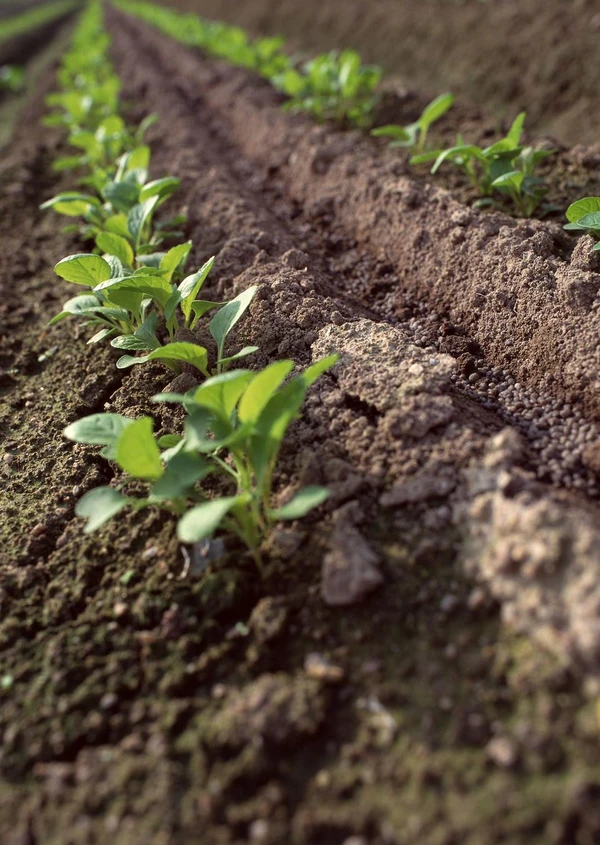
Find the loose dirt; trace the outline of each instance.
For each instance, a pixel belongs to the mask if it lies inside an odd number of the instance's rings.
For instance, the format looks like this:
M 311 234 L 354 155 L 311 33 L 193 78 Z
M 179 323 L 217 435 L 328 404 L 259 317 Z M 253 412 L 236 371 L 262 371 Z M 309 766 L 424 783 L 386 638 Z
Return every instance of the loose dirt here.
M 160 432 L 180 424 L 179 412 L 150 405 L 150 396 L 170 382 L 161 366 L 118 372 L 110 349 L 92 350 L 72 324 L 45 325 L 71 291 L 50 272 L 55 260 L 80 249 L 36 204 L 62 186 L 49 168 L 60 141 L 52 131 L 40 138 L 29 129 L 42 113 L 42 91 L 21 121 L 2 173 L 0 275 L 4 285 L 0 416 L 5 503 L 0 563 L 1 733 L 0 835 L 9 843 L 279 843 L 369 845 L 404 843 L 593 843 L 600 837 L 597 697 L 600 666 L 600 556 L 596 294 L 600 276 L 585 241 L 574 249 L 554 223 L 522 223 L 469 210 L 441 189 L 413 180 L 402 161 L 367 139 L 282 114 L 274 91 L 251 75 L 205 59 L 113 11 L 114 57 L 132 120 L 156 110 L 161 120 L 149 133 L 155 176 L 173 172 L 183 180 L 177 201 L 187 212 L 194 264 L 218 255 L 206 298 L 229 296 L 258 283 L 258 294 L 236 340 L 260 346 L 254 365 L 290 356 L 301 366 L 336 349 L 343 359 L 313 390 L 285 445 L 277 484 L 283 495 L 300 483 L 328 483 L 332 496 L 322 512 L 272 537 L 270 575 L 262 582 L 241 548 L 229 544 L 208 562 L 197 549 L 188 568 L 175 541 L 172 520 L 154 513 L 126 517 L 87 539 L 72 512 L 79 495 L 110 477 L 111 470 L 92 450 L 63 442 L 63 425 L 94 410 L 155 414 Z

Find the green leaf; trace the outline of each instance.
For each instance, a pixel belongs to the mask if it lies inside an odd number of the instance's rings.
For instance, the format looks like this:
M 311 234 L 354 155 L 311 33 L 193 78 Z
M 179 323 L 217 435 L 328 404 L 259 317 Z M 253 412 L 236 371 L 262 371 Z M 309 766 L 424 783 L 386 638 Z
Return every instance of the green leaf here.
M 135 351 L 143 351 L 152 350 L 155 346 L 149 346 L 145 339 L 138 337 L 135 335 L 121 335 L 114 338 L 111 342 L 111 346 L 120 350 Z
M 113 215 L 106 220 L 103 225 L 105 230 L 116 234 L 126 239 L 129 237 L 129 232 L 127 224 L 127 218 L 125 214 L 119 213 L 120 214 Z
M 219 527 L 224 518 L 239 501 L 241 497 L 233 496 L 210 501 L 197 506 L 186 513 L 179 522 L 177 528 L 178 538 L 185 543 L 196 543 L 212 535 Z
M 419 125 L 426 130 L 447 112 L 454 103 L 454 96 L 450 93 L 444 93 L 436 98 L 425 108 L 418 121 Z
M 191 400 L 195 405 L 216 411 L 224 420 L 229 420 L 235 406 L 254 374 L 248 370 L 233 370 L 229 372 L 208 379 L 192 393 Z
M 209 325 L 210 332 L 216 343 L 218 348 L 218 358 L 222 358 L 224 345 L 227 337 L 233 328 L 243 315 L 249 306 L 257 290 L 257 286 L 252 286 L 222 307 L 211 321 Z
M 596 211 L 585 214 L 577 221 L 577 225 L 585 229 L 596 230 L 600 229 L 600 211 Z
M 129 500 L 114 489 L 109 487 L 100 487 L 87 492 L 77 503 L 75 509 L 75 515 L 89 519 L 84 530 L 85 534 L 93 533 L 128 505 Z
M 141 417 L 123 430 L 116 443 L 116 461 L 123 470 L 133 477 L 145 480 L 157 480 L 163 472 L 159 449 L 153 434 L 153 420 L 149 417 Z
M 218 360 L 218 365 L 228 365 L 233 362 L 239 360 L 248 356 L 258 351 L 259 347 L 253 346 L 244 347 L 236 353 L 232 355 Z
M 200 318 L 209 311 L 217 307 L 222 306 L 227 303 L 219 302 L 214 302 L 201 300 L 197 300 L 191 304 L 191 310 L 194 314 L 194 317 L 190 324 L 190 328 L 193 330 Z
M 73 283 L 93 287 L 111 278 L 111 269 L 109 264 L 100 256 L 92 254 L 75 254 L 62 259 L 54 268 L 54 272 L 62 278 Z
M 177 270 L 182 268 L 188 256 L 192 246 L 192 242 L 188 241 L 170 249 L 162 258 L 160 262 L 160 269 L 167 280 L 171 281 L 173 275 Z
M 92 336 L 87 342 L 88 345 L 92 345 L 100 342 L 115 333 L 118 329 L 108 328 L 104 328 Z
M 182 302 L 182 310 L 187 322 L 192 311 L 192 306 L 214 263 L 215 258 L 211 257 L 197 272 L 185 278 L 178 287 Z
M 407 130 L 403 126 L 390 124 L 378 127 L 372 130 L 370 134 L 375 137 L 388 137 L 405 142 L 409 142 L 410 136 Z
M 156 202 L 165 200 L 178 189 L 180 182 L 179 178 L 171 177 L 166 177 L 147 183 L 142 189 L 140 193 L 140 202 L 142 203 L 147 200 L 154 198 Z
M 600 197 L 585 197 L 571 204 L 568 208 L 566 214 L 567 219 L 572 223 L 576 223 L 587 214 L 600 211 Z
M 90 206 L 99 207 L 100 203 L 95 197 L 77 192 L 63 192 L 40 205 L 40 209 L 45 210 L 50 208 L 59 213 L 68 216 L 85 216 L 89 210 Z
M 242 422 L 255 422 L 271 398 L 292 370 L 294 365 L 292 360 L 283 360 L 269 365 L 255 376 L 246 389 L 241 399 L 238 410 L 239 417 Z
M 98 248 L 104 252 L 116 257 L 121 263 L 127 267 L 132 267 L 134 260 L 134 253 L 128 241 L 120 235 L 108 232 L 103 232 L 97 236 L 96 241 Z
M 294 520 L 302 518 L 311 510 L 326 501 L 330 493 L 326 488 L 317 486 L 307 486 L 299 491 L 287 504 L 275 510 L 271 511 L 271 518 L 278 520 Z
M 64 436 L 75 442 L 91 445 L 102 445 L 109 446 L 117 440 L 125 429 L 133 423 L 131 419 L 118 414 L 100 413 L 87 416 L 69 425 L 63 432 Z
M 208 355 L 205 348 L 195 344 L 186 342 L 175 342 L 166 345 L 155 350 L 147 355 L 137 358 L 129 356 L 124 356 L 118 360 L 117 367 L 121 369 L 154 360 L 173 361 L 184 363 L 188 363 L 194 366 L 205 375 L 208 375 L 207 370 Z
M 158 196 L 153 196 L 132 207 L 128 214 L 127 221 L 130 234 L 133 239 L 137 249 L 141 241 L 145 224 L 153 212 L 158 202 Z
M 520 142 L 526 116 L 526 112 L 521 112 L 514 121 L 506 137 L 506 138 L 513 147 L 518 147 Z
M 169 500 L 188 495 L 190 491 L 198 481 L 211 471 L 210 465 L 198 455 L 179 452 L 171 458 L 167 465 L 163 475 L 151 488 L 150 495 L 153 499 L 162 500 Z
M 107 182 L 102 191 L 103 198 L 119 211 L 123 213 L 127 214 L 134 208 L 135 208 L 139 198 L 139 188 L 135 185 L 128 182 Z

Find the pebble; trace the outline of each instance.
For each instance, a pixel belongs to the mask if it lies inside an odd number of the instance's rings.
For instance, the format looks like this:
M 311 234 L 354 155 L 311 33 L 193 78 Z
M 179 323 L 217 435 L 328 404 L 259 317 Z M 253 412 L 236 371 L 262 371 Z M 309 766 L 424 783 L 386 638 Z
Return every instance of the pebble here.
M 502 768 L 511 768 L 518 762 L 519 754 L 518 746 L 513 740 L 508 737 L 499 737 L 492 738 L 486 747 L 486 751 L 488 758 L 498 766 Z
M 320 654 L 316 653 L 311 653 L 306 656 L 304 663 L 304 671 L 309 677 L 329 683 L 339 683 L 344 679 L 345 673 L 343 668 L 330 662 Z

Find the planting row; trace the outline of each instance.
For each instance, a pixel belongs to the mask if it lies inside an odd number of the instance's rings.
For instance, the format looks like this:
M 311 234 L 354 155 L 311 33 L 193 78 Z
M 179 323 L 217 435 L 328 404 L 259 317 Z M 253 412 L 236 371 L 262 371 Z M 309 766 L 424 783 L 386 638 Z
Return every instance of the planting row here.
M 0 43 L 19 36 L 35 28 L 40 27 L 56 19 L 75 8 L 77 0 L 54 0 L 54 2 L 44 3 L 18 15 L 0 21 Z
M 286 52 L 284 38 L 250 38 L 243 29 L 220 22 L 206 20 L 194 14 L 183 14 L 143 0 L 114 0 L 118 7 L 141 18 L 179 41 L 257 73 L 266 79 L 287 98 L 283 108 L 290 111 L 306 111 L 318 120 L 335 120 L 340 126 L 370 129 L 374 122 L 383 72 L 381 68 L 363 65 L 359 54 L 354 50 L 333 51 L 304 62 Z M 405 148 L 411 154 L 410 164 L 416 166 L 432 163 L 431 173 L 436 175 L 442 166 L 451 165 L 459 169 L 481 198 L 475 202 L 477 207 L 497 207 L 524 218 L 557 210 L 544 201 L 549 187 L 537 172 L 539 164 L 554 154 L 554 150 L 534 147 L 523 143 L 522 138 L 526 113 L 521 113 L 515 119 L 507 135 L 484 147 L 468 142 L 459 134 L 454 145 L 444 149 L 430 149 L 428 145 L 429 130 L 453 105 L 454 99 L 450 92 L 439 96 L 426 107 L 418 120 L 408 125 L 384 125 L 371 129 L 372 136 L 390 138 L 390 146 Z M 587 197 L 572 204 L 567 211 L 568 229 L 600 236 L 600 215 L 590 218 L 588 214 L 600 211 L 600 197 Z
M 180 215 L 157 223 L 154 213 L 176 192 L 180 180 L 170 176 L 149 180 L 150 148 L 142 143 L 144 131 L 155 118 L 150 116 L 133 132 L 119 113 L 119 82 L 106 55 L 110 39 L 103 30 L 100 4 L 94 0 L 82 17 L 59 74 L 62 91 L 47 98 L 54 110 L 45 123 L 67 129 L 69 144 L 79 152 L 55 161 L 55 169 L 85 172 L 78 180 L 81 190 L 60 193 L 41 206 L 82 221 L 66 227 L 96 245 L 93 251 L 70 255 L 55 265 L 58 276 L 85 289 L 67 302 L 52 323 L 74 316 L 96 329 L 88 344 L 107 342 L 126 353 L 116 363 L 122 369 L 159 360 L 177 376 L 185 366 L 195 369 L 206 381 L 186 394 L 159 394 L 154 401 L 180 403 L 185 409 L 184 433 L 155 436 L 151 417 L 134 420 L 115 414 L 94 414 L 67 427 L 65 435 L 76 442 L 103 446 L 103 457 L 115 461 L 124 474 L 119 488 L 103 487 L 91 491 L 79 501 L 75 513 L 88 519 L 86 532 L 94 531 L 124 508 L 160 507 L 179 516 L 178 535 L 183 542 L 195 543 L 213 534 L 220 526 L 235 534 L 247 545 L 258 565 L 262 566 L 260 546 L 275 521 L 298 519 L 325 500 L 328 491 L 319 487 L 304 488 L 283 508 L 272 508 L 272 481 L 280 446 L 288 426 L 296 418 L 311 384 L 338 359 L 331 355 L 288 380 L 295 364 L 288 360 L 278 361 L 259 372 L 230 367 L 258 349 L 249 345 L 231 354 L 225 349 L 228 336 L 247 310 L 257 289 L 252 286 L 230 302 L 213 302 L 198 298 L 214 259 L 187 276 L 184 269 L 192 244 L 189 240 L 166 248 L 182 234 L 176 227 L 185 221 Z M 207 326 L 215 348 L 209 349 L 187 340 L 177 340 L 179 331 L 192 329 L 211 312 L 215 313 Z M 122 489 L 133 479 L 145 483 L 142 497 L 127 495 Z

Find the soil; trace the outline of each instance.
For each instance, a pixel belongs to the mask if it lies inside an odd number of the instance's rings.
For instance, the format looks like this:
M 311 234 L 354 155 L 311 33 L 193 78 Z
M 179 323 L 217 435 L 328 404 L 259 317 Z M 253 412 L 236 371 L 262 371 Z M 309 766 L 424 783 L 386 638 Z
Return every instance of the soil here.
M 435 94 L 449 90 L 459 97 L 503 118 L 512 119 L 522 109 L 527 111 L 530 128 L 556 136 L 568 144 L 597 143 L 600 124 L 597 87 L 598 61 L 597 41 L 600 18 L 595 0 L 547 0 L 543 4 L 533 0 L 401 0 L 330 0 L 326 3 L 275 0 L 173 0 L 176 7 L 240 25 L 259 34 L 286 35 L 294 48 L 309 53 L 351 46 L 360 50 L 366 61 L 378 64 L 401 78 L 408 88 Z
M 112 478 L 112 470 L 93 450 L 64 442 L 63 426 L 83 415 L 107 409 L 134 416 L 152 412 L 161 433 L 180 425 L 179 412 L 151 405 L 150 396 L 170 383 L 161 365 L 119 372 L 113 349 L 87 347 L 85 331 L 68 322 L 46 325 L 72 291 L 51 273 L 54 262 L 82 246 L 37 204 L 72 181 L 50 170 L 62 142 L 55 131 L 35 132 L 50 74 L 20 119 L 0 172 L 0 258 L 1 302 L 0 462 L 5 498 L 0 529 L 0 841 L 9 845 L 239 843 L 352 845 L 534 843 L 590 845 L 600 840 L 600 591 L 598 309 L 599 268 L 586 238 L 574 244 L 553 221 L 516 222 L 503 214 L 474 212 L 437 186 L 415 178 L 401 158 L 368 139 L 280 112 L 278 96 L 262 80 L 177 46 L 148 27 L 110 11 L 114 58 L 131 120 L 155 111 L 161 119 L 148 133 L 155 176 L 171 173 L 183 179 L 175 204 L 187 212 L 194 264 L 218 255 L 205 296 L 229 297 L 256 283 L 260 289 L 236 340 L 261 347 L 253 366 L 290 356 L 301 366 L 336 349 L 342 361 L 316 384 L 286 443 L 276 484 L 282 496 L 302 483 L 327 483 L 332 496 L 320 512 L 273 536 L 264 580 L 236 545 L 190 550 L 189 567 L 176 543 L 172 519 L 153 512 L 128 516 L 86 538 L 72 509 L 83 492 Z

